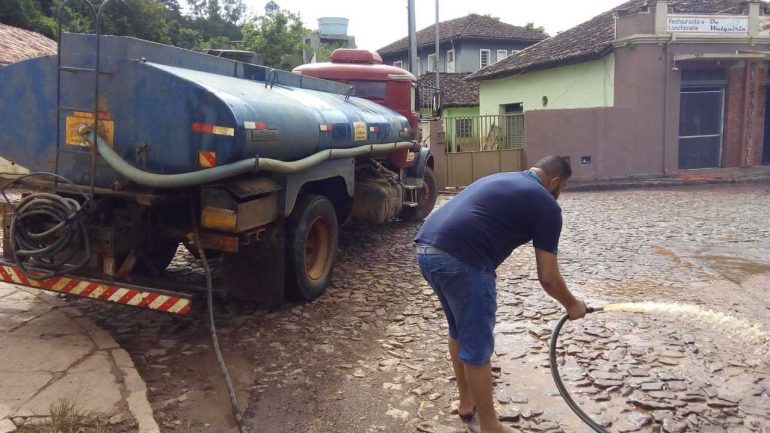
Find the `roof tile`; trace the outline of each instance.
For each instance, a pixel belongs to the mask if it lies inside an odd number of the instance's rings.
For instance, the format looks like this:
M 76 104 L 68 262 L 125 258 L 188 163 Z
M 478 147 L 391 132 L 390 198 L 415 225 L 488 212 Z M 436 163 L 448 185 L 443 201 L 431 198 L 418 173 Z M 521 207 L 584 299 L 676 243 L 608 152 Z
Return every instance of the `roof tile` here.
M 471 14 L 463 17 L 441 22 L 439 26 L 440 40 L 446 40 L 458 38 L 477 38 L 492 39 L 538 41 L 545 39 L 545 35 L 537 31 L 518 26 L 511 25 L 492 17 L 475 14 Z M 417 45 L 421 46 L 435 43 L 435 24 L 416 32 Z M 377 50 L 381 54 L 388 54 L 407 50 L 409 46 L 408 36 Z
M 57 46 L 56 42 L 40 34 L 26 30 L 3 24 L 0 24 L 0 65 L 16 62 L 33 57 L 38 57 L 46 55 L 55 54 L 57 50 Z
M 462 107 L 475 106 L 479 105 L 479 81 L 464 80 L 471 73 L 440 73 L 440 82 L 442 97 L 442 105 L 445 107 Z M 435 73 L 427 73 L 418 78 L 418 86 L 435 89 Z M 421 102 L 422 106 L 429 106 L 432 95 L 423 90 L 420 95 Z
M 598 59 L 609 53 L 615 36 L 614 15 L 633 13 L 647 6 L 650 0 L 630 0 L 577 26 L 565 31 L 516 53 L 471 75 L 468 80 L 481 80 L 492 79 L 565 65 Z M 739 14 L 744 11 L 746 0 L 671 0 L 668 5 L 674 13 L 719 14 Z

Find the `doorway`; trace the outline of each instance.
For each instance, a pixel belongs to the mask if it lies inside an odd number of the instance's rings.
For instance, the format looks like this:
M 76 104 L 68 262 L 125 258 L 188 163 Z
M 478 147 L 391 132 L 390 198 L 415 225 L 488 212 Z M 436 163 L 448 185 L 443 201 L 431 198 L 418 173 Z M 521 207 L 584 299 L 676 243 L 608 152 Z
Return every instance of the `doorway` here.
M 679 152 L 678 165 L 679 169 L 691 169 L 721 167 L 724 121 L 725 92 L 723 88 L 684 88 L 681 90 L 680 107 L 679 143 Z

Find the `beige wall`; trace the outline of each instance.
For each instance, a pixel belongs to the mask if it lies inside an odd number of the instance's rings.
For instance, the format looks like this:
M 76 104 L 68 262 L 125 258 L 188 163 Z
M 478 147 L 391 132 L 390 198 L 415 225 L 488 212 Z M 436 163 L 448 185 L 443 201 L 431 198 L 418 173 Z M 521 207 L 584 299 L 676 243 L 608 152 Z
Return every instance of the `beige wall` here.
M 493 80 L 482 81 L 480 87 L 480 113 L 496 115 L 501 113 L 500 105 L 523 103 L 525 111 L 548 109 L 588 108 L 613 106 L 614 100 L 615 75 L 614 55 L 610 54 L 599 60 L 534 72 Z M 542 102 L 544 96 L 548 98 L 548 103 L 545 108 Z

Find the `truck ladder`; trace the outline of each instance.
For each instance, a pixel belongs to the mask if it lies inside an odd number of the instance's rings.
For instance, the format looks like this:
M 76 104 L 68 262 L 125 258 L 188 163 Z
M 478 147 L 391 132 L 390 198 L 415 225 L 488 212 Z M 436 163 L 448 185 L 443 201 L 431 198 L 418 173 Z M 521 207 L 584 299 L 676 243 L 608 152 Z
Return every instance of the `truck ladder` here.
M 94 124 L 93 129 L 96 133 L 99 129 L 99 76 L 108 73 L 100 71 L 100 53 L 101 19 L 105 7 L 114 0 L 105 0 L 98 8 L 88 0 L 82 0 L 87 6 L 94 24 L 94 30 L 96 37 L 96 49 L 95 64 L 93 68 L 87 68 L 64 65 L 62 63 L 62 19 L 65 8 L 75 0 L 64 0 L 57 10 L 57 50 L 56 111 L 56 149 L 54 174 L 60 174 L 60 162 L 61 154 L 67 152 L 75 152 L 66 148 L 66 143 L 62 144 L 61 133 L 61 120 L 63 112 L 84 110 L 62 105 L 62 73 L 75 74 L 87 73 L 93 75 L 93 100 L 92 113 Z M 95 193 L 96 172 L 98 153 L 96 146 L 91 146 L 90 151 L 91 161 L 90 180 L 91 196 Z M 58 181 L 55 181 L 55 189 L 58 185 Z M 125 0 L 117 0 L 124 4 Z

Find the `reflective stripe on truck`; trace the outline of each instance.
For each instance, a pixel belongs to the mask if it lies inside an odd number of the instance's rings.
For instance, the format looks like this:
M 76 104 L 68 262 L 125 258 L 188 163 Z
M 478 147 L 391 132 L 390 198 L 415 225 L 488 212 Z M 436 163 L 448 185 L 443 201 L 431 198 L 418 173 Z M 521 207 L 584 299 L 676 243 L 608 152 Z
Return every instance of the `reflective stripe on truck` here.
M 191 296 L 183 294 L 165 292 L 141 287 L 89 279 L 65 276 L 55 277 L 39 280 L 33 280 L 29 278 L 16 266 L 0 261 L 0 281 L 23 286 L 121 304 L 180 315 L 189 314 L 191 306 Z

